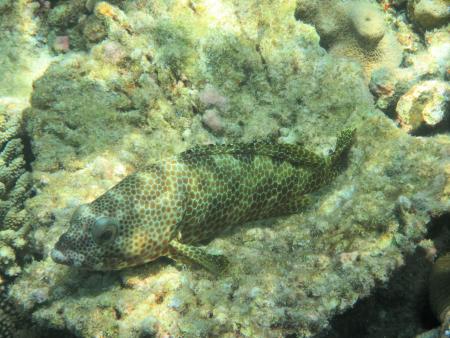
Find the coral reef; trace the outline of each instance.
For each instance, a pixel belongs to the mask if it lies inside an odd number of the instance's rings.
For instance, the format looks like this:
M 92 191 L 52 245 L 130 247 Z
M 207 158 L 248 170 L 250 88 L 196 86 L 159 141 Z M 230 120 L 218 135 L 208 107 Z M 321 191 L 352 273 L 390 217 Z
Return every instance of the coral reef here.
M 394 112 L 398 99 L 417 83 L 447 74 L 448 64 L 443 61 L 444 29 L 426 33 L 427 49 L 415 50 L 419 44 L 407 25 L 402 26 L 405 45 L 398 46 L 387 18 L 369 1 L 206 1 L 127 0 L 106 2 L 58 0 L 36 16 L 47 44 L 62 53 L 34 84 L 30 107 L 24 111 L 24 128 L 30 138 L 33 155 L 32 174 L 36 195 L 25 202 L 26 217 L 33 221 L 27 237 L 27 253 L 36 253 L 41 259 L 25 261 L 22 274 L 10 282 L 9 295 L 42 331 L 59 330 L 60 335 L 129 337 L 169 335 L 191 337 L 220 336 L 314 336 L 328 329 L 332 317 L 347 310 L 372 292 L 375 285 L 386 283 L 391 275 L 418 246 L 422 245 L 431 218 L 450 211 L 450 139 L 445 133 L 427 137 L 412 137 L 375 107 L 365 82 L 374 73 L 371 86 Z M 311 208 L 298 215 L 244 225 L 211 241 L 204 249 L 209 253 L 224 253 L 231 261 L 229 273 L 214 278 L 204 270 L 176 265 L 165 259 L 130 269 L 102 273 L 76 270 L 53 263 L 48 255 L 78 205 L 90 202 L 134 170 L 197 144 L 228 143 L 263 138 L 311 144 L 311 150 L 324 155 L 334 146 L 336 132 L 346 127 L 357 127 L 357 142 L 350 154 L 348 170 L 325 190 L 311 197 Z M 399 82 L 397 65 L 403 48 L 418 55 L 405 59 L 414 74 Z M 36 11 L 27 1 L 9 2 L 7 8 L 30 5 L 30 10 L 20 12 L 29 20 Z M 366 79 L 359 65 L 337 55 L 352 55 L 364 66 Z M 433 61 L 424 68 L 420 53 Z M 11 46 L 4 37 L 0 44 Z M 16 251 L 13 240 L 7 245 Z M 8 112 L 5 122 L 15 114 Z M 27 94 L 32 89 L 27 81 Z
M 64 52 L 65 54 L 69 49 L 73 50 L 87 50 L 97 43 L 102 41 L 108 35 L 108 26 L 117 19 L 119 18 L 120 9 L 117 8 L 111 12 L 111 5 L 120 4 L 122 0 L 110 1 L 108 3 L 95 0 L 76 0 L 74 1 L 55 1 L 42 15 L 42 20 L 45 24 L 41 26 L 41 34 L 46 35 L 48 40 L 48 44 L 53 47 L 52 50 L 58 53 Z M 58 40 L 64 39 L 68 44 L 68 49 L 63 49 L 59 48 Z
M 38 22 L 32 18 L 37 4 L 27 0 L 21 0 L 15 1 L 5 0 L 0 2 L 0 141 L 0 337 L 22 337 L 17 329 L 18 317 L 6 291 L 8 286 L 21 271 L 24 265 L 32 260 L 34 254 L 27 237 L 31 229 L 31 223 L 24 209 L 25 204 L 31 193 L 31 177 L 29 165 L 26 161 L 26 152 L 24 148 L 26 137 L 23 131 L 23 111 L 28 104 L 28 97 L 32 89 L 32 81 L 42 73 L 49 61 L 47 49 L 42 47 L 42 42 L 35 38 L 38 27 Z
M 386 25 L 384 16 L 378 6 L 368 1 L 362 1 L 358 0 L 342 2 L 336 1 L 320 1 L 298 0 L 295 15 L 298 20 L 314 25 L 321 38 L 321 44 L 333 55 L 348 57 L 357 61 L 363 66 L 367 79 L 369 79 L 373 71 L 382 67 L 395 68 L 399 66 L 402 56 L 400 45 L 396 39 L 393 30 Z
M 422 80 L 429 80 L 431 76 L 436 79 L 444 79 L 447 75 L 449 58 L 448 27 L 444 27 L 439 30 L 424 33 L 425 47 L 420 42 L 422 38 L 412 31 L 404 16 L 394 11 L 383 14 L 376 4 L 366 1 L 327 2 L 298 0 L 296 10 L 296 18 L 313 25 L 317 30 L 321 38 L 321 44 L 333 55 L 349 57 L 359 62 L 365 69 L 366 77 L 370 82 L 371 91 L 377 98 L 377 106 L 393 118 L 397 119 L 406 129 L 415 131 L 423 123 L 431 127 L 445 119 L 445 106 L 435 103 L 442 108 L 435 108 L 440 112 L 432 113 L 439 116 L 436 121 L 432 121 L 427 117 L 417 118 L 409 116 L 421 113 L 411 113 L 411 108 L 405 108 L 405 103 L 411 101 L 410 96 L 405 93 L 413 91 L 412 87 Z M 410 0 L 408 4 L 409 17 L 416 17 L 422 26 L 437 27 L 448 21 L 448 6 L 441 1 L 416 1 Z M 407 68 L 399 67 L 402 56 L 401 49 L 407 51 L 404 64 Z M 385 11 L 392 6 L 399 6 L 403 4 L 384 2 Z M 409 120 L 416 120 L 411 127 Z M 431 115 L 425 111 L 424 115 Z M 419 110 L 420 106 L 413 109 Z
M 48 37 L 49 45 L 53 46 L 53 50 L 57 52 L 66 52 L 69 50 L 61 50 L 58 46 L 58 40 L 65 39 L 71 49 L 85 49 L 87 43 L 96 42 L 100 41 L 105 35 L 105 28 L 102 22 L 92 15 L 87 18 L 88 11 L 85 0 L 77 0 L 75 1 L 65 2 L 59 1 L 56 5 L 49 9 L 43 19 L 47 24 L 43 28 L 48 30 L 45 32 Z

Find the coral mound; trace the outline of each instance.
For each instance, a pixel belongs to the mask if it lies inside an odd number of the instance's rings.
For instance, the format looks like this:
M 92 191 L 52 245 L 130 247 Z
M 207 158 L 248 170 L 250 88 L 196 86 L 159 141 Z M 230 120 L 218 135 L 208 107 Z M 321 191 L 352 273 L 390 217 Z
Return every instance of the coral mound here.
M 396 39 L 392 30 L 387 27 L 382 13 L 376 5 L 367 1 L 356 0 L 343 2 L 331 1 L 320 1 L 298 0 L 295 14 L 296 18 L 314 26 L 321 37 L 321 44 L 333 55 L 351 58 L 362 65 L 367 79 L 369 79 L 373 71 L 382 67 L 396 68 L 400 63 L 402 55 L 400 46 Z
M 385 35 L 386 31 L 384 18 L 378 8 L 372 4 L 361 2 L 362 3 L 357 3 L 349 9 L 347 11 L 350 21 L 356 34 L 362 39 L 361 43 L 367 43 L 375 47 Z

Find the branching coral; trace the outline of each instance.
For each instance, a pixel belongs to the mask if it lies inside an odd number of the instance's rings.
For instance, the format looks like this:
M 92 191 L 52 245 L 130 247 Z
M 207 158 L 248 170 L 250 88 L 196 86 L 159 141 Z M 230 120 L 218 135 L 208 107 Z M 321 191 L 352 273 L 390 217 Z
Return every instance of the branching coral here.
M 21 271 L 17 264 L 15 250 L 24 246 L 26 242 L 23 237 L 26 233 L 27 226 L 25 226 L 25 213 L 23 209 L 23 202 L 29 196 L 30 186 L 30 175 L 25 169 L 25 162 L 23 154 L 23 147 L 21 137 L 21 114 L 7 105 L 3 106 L 0 105 L 0 274 L 10 276 L 16 275 Z
M 14 337 L 15 325 L 15 318 L 14 320 L 15 313 L 14 309 L 8 301 L 6 297 L 5 291 L 3 285 L 0 284 L 0 337 L 5 338 L 10 338 Z

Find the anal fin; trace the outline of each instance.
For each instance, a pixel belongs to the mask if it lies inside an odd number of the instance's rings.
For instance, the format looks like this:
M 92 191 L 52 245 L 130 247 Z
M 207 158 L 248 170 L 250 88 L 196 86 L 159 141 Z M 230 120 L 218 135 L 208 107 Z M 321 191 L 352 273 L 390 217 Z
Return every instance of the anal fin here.
M 219 274 L 223 272 L 228 268 L 229 262 L 227 258 L 223 255 L 215 255 L 209 254 L 203 249 L 199 247 L 183 244 L 176 240 L 173 240 L 169 243 L 171 250 L 169 257 L 175 260 L 184 262 L 189 261 L 194 262 L 200 265 L 209 271 L 215 274 Z

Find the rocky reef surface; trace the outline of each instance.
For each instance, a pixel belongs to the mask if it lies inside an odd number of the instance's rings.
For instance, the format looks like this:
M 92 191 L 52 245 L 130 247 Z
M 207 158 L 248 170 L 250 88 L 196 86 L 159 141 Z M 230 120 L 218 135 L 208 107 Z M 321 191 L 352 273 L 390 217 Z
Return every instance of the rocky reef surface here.
M 20 174 L 32 179 L 33 198 L 16 177 L 4 185 L 8 213 L 13 210 L 16 222 L 6 222 L 0 213 L 0 275 L 8 275 L 8 302 L 14 303 L 29 320 L 27 335 L 46 336 L 53 332 L 81 337 L 213 336 L 242 337 L 314 336 L 328 331 L 331 318 L 353 307 L 357 301 L 369 295 L 377 285 L 387 283 L 392 273 L 419 247 L 432 252 L 434 243 L 425 239 L 431 219 L 450 212 L 450 142 L 448 122 L 448 55 L 448 28 L 444 19 L 430 26 L 418 1 L 399 2 L 339 1 L 324 7 L 323 1 L 121 1 L 0 1 L 0 6 L 16 37 L 12 41 L 2 36 L 0 44 L 9 44 L 18 54 L 17 60 L 29 60 L 26 67 L 10 58 L 0 66 L 15 76 L 0 85 L 1 100 L 11 102 L 12 84 L 21 88 L 17 106 L 5 105 L 1 113 L 1 172 L 5 172 L 18 157 Z M 351 152 L 348 169 L 328 188 L 314 195 L 314 204 L 302 213 L 282 218 L 254 222 L 220 235 L 207 246 L 211 252 L 223 252 L 232 263 L 229 272 L 219 277 L 192 266 L 179 266 L 166 259 L 116 272 L 87 272 L 55 264 L 48 255 L 78 204 L 89 202 L 130 173 L 151 162 L 199 144 L 237 142 L 266 137 L 289 143 L 300 142 L 322 155 L 333 147 L 337 131 L 352 126 L 357 128 L 357 142 Z M 17 121 L 10 137 L 4 137 L 9 121 Z M 10 261 L 3 263 L 1 252 L 10 248 Z M 47 45 L 55 54 L 48 65 Z M 24 159 L 27 155 L 31 171 L 26 173 Z M 436 132 L 422 134 L 424 124 Z M 30 156 L 21 148 L 28 141 Z M 404 336 L 416 334 L 412 327 Z

